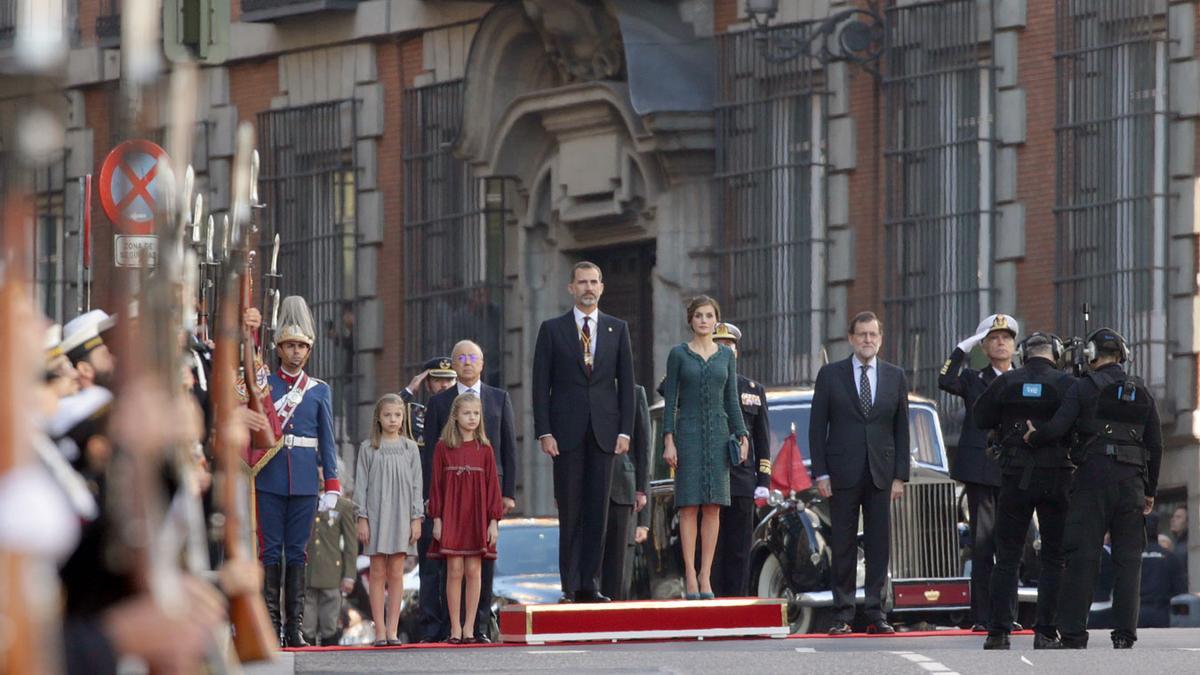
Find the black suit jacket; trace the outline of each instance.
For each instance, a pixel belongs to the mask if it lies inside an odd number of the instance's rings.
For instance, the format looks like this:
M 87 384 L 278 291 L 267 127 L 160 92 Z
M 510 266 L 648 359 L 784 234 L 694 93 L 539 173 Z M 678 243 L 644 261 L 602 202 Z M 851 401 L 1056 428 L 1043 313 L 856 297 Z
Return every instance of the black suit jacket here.
M 650 441 L 651 434 L 648 403 L 644 388 L 639 385 L 635 387 L 635 424 L 629 452 L 619 458 L 615 463 L 609 499 L 615 504 L 634 506 L 636 493 L 648 494 L 648 479 L 651 454 Z M 642 511 L 648 514 L 649 508 Z M 639 524 L 642 519 L 639 512 Z
M 997 376 L 995 370 L 989 365 L 982 371 L 963 366 L 968 356 L 957 346 L 940 370 L 938 385 L 941 390 L 962 398 L 964 402 L 964 419 L 956 450 L 952 458 L 950 475 L 953 479 L 966 483 L 973 483 L 999 487 L 1001 483 L 1001 472 L 998 462 L 988 456 L 986 450 L 988 446 L 987 433 L 976 426 L 973 421 L 974 407 L 979 398 Z
M 570 452 L 582 447 L 586 430 L 591 426 L 597 442 L 604 452 L 613 453 L 619 433 L 632 437 L 634 422 L 634 375 L 629 333 L 625 322 L 597 311 L 596 350 L 591 376 L 587 374 L 573 310 L 544 322 L 540 326 L 535 349 L 532 379 L 532 395 L 535 435 L 539 438 L 549 434 L 555 437 L 560 452 Z
M 817 377 L 812 403 L 809 437 L 813 477 L 829 475 L 833 489 L 856 487 L 860 483 L 868 467 L 874 485 L 881 490 L 888 489 L 895 478 L 906 482 L 910 476 L 910 463 L 907 385 L 905 375 L 901 369 L 880 359 L 876 360 L 877 368 L 875 404 L 865 418 L 861 411 L 852 362 L 850 358 L 822 366 Z
M 515 499 L 516 459 L 516 434 L 513 410 L 510 397 L 505 390 L 480 382 L 483 413 L 483 430 L 492 445 L 495 455 L 502 496 Z M 449 416 L 454 399 L 458 396 L 458 384 L 430 398 L 425 410 L 424 421 L 424 444 L 422 448 L 422 466 L 425 482 L 425 496 L 427 500 L 431 478 L 434 450 Z

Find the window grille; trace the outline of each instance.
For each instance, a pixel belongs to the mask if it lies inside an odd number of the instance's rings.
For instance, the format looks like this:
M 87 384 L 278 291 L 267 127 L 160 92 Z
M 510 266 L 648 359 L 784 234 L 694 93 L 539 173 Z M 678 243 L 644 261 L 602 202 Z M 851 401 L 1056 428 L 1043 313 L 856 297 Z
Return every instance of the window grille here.
M 744 336 L 739 346 L 739 368 L 768 385 L 793 385 L 814 382 L 824 328 L 825 186 L 824 132 L 825 114 L 822 67 L 816 59 L 802 58 L 782 63 L 767 62 L 753 32 L 745 31 L 717 36 L 718 82 L 716 101 L 716 244 L 714 252 L 723 318 L 741 328 Z M 806 22 L 771 27 L 772 39 L 805 38 L 815 31 L 818 24 Z

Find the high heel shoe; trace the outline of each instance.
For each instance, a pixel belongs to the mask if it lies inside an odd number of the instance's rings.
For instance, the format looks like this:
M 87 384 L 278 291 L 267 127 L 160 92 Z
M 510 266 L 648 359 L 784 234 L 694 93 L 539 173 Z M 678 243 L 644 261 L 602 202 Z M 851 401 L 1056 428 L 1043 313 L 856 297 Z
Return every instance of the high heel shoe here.
M 699 600 L 710 600 L 715 599 L 715 594 L 712 592 L 701 592 L 697 595 Z
M 696 593 L 689 593 L 685 592 L 683 595 L 683 599 L 687 601 L 692 601 L 699 600 L 702 594 Z

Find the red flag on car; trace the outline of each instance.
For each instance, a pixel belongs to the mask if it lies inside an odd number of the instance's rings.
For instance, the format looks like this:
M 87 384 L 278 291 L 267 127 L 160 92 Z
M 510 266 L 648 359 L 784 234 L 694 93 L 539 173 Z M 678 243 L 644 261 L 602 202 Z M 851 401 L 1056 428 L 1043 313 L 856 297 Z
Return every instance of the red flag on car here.
M 787 495 L 789 491 L 802 492 L 812 486 L 812 481 L 808 470 L 805 466 L 794 430 L 786 439 L 773 464 L 771 479 L 771 490 L 779 490 Z

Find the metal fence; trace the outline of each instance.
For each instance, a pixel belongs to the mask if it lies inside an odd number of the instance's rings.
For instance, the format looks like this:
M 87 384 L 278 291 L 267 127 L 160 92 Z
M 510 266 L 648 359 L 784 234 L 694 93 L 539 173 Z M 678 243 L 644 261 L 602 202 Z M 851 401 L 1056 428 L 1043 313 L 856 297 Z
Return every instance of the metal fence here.
M 258 144 L 261 157 L 260 198 L 265 204 L 261 224 L 259 261 L 269 264 L 270 243 L 277 232 L 280 236 L 279 272 L 283 275 L 281 294 L 302 296 L 307 300 L 316 324 L 317 339 L 307 371 L 331 384 L 339 441 L 357 442 L 358 371 L 355 360 L 355 325 L 359 301 L 355 283 L 357 266 L 356 179 L 359 168 L 355 151 L 355 100 L 349 99 L 259 113 L 257 120 Z
M 404 90 L 403 147 L 404 175 L 404 266 L 405 302 L 402 381 L 420 369 L 422 363 L 431 356 L 447 355 L 456 341 L 470 338 L 480 345 L 487 357 L 484 380 L 493 385 L 502 386 L 504 274 L 503 270 L 504 226 L 510 212 L 507 179 L 474 177 L 466 162 L 453 156 L 452 149 L 462 123 L 464 82 L 460 80 Z
M 951 0 L 888 9 L 888 41 L 884 78 L 886 145 L 884 153 L 886 170 L 884 315 L 890 353 L 897 354 L 916 392 L 939 399 L 950 434 L 961 428 L 961 400 L 937 392 L 938 369 L 955 343 L 971 333 L 990 308 L 993 212 L 993 89 L 986 45 L 991 35 L 990 15 L 978 13 L 976 0 Z
M 1166 377 L 1166 277 L 1168 148 L 1167 139 L 1168 110 L 1166 17 L 1157 13 L 1165 3 L 1152 0 L 1056 0 L 1056 204 L 1057 252 L 1055 285 L 1057 324 L 1061 332 L 1082 333 L 1081 305 L 1088 302 L 1093 310 L 1091 328 L 1109 325 L 1130 340 L 1133 370 L 1161 393 Z
M 795 385 L 814 382 L 824 330 L 825 173 L 824 144 L 825 106 L 821 63 L 808 56 L 781 63 L 767 62 L 753 32 L 744 31 L 717 36 L 718 80 L 716 99 L 716 264 L 719 300 L 723 303 L 723 317 L 744 330 L 739 352 L 740 368 L 769 385 Z M 771 27 L 772 40 L 806 39 L 818 26 L 814 21 Z
M 76 257 L 80 243 L 77 223 L 68 223 L 66 203 L 66 151 L 63 158 L 33 172 L 35 233 L 34 244 L 34 276 L 40 308 L 47 317 L 60 324 L 76 316 L 78 308 L 68 302 L 68 289 L 75 291 L 78 287 L 75 271 L 66 268 L 67 245 L 72 238 Z

